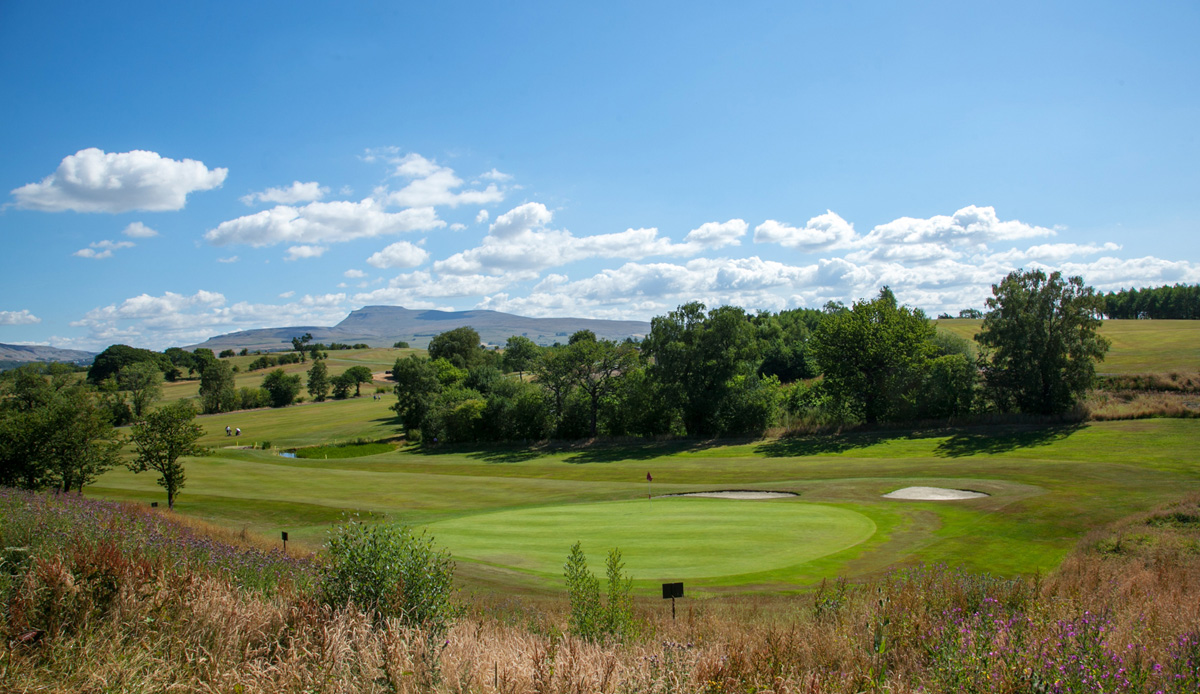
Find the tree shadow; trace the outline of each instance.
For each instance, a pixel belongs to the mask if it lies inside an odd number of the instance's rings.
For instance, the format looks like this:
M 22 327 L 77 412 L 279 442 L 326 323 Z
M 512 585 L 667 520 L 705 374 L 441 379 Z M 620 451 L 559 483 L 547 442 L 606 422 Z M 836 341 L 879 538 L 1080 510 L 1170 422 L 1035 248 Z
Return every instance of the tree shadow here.
M 700 451 L 719 446 L 728 445 L 734 442 L 721 440 L 672 440 L 670 441 L 651 441 L 633 444 L 587 444 L 575 450 L 565 458 L 564 462 L 571 464 L 599 464 L 629 461 L 648 460 L 680 453 Z
M 1065 439 L 1085 427 L 1081 422 L 1054 425 L 993 428 L 957 432 L 938 445 L 934 452 L 937 456 L 956 458 L 981 454 L 990 455 L 1008 452 L 1024 448 L 1048 445 Z
M 765 457 L 800 457 L 816 455 L 828 455 L 840 453 L 855 449 L 868 447 L 888 440 L 900 438 L 923 438 L 929 435 L 920 432 L 873 431 L 861 432 L 788 435 L 772 441 L 767 441 L 756 447 L 755 452 Z

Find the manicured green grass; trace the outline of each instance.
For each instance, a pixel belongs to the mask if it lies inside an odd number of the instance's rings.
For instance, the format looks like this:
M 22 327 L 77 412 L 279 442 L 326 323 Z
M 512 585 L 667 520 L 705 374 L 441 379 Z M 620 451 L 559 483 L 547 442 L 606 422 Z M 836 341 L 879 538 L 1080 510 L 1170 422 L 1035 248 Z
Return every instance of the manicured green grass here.
M 564 557 L 575 539 L 599 562 L 611 548 L 620 548 L 629 576 L 649 583 L 671 579 L 713 579 L 796 567 L 863 542 L 875 533 L 875 525 L 868 517 L 850 510 L 787 499 L 757 501 L 678 497 L 552 506 L 476 515 L 432 524 L 428 529 L 459 558 L 536 573 L 554 579 L 561 574 Z
M 1106 360 L 1098 366 L 1098 372 L 1119 374 L 1132 373 L 1200 372 L 1200 320 L 1106 320 L 1099 333 L 1112 341 Z M 938 326 L 964 338 L 973 339 L 982 324 L 982 320 L 956 319 L 944 319 L 936 322 Z
M 396 449 L 396 444 L 381 442 L 369 442 L 365 443 L 352 443 L 337 445 L 318 446 L 301 448 L 295 451 L 296 457 L 306 459 L 340 459 L 364 457 L 390 452 Z
M 728 567 L 729 575 L 706 574 L 703 585 L 786 591 L 826 577 L 872 575 L 895 565 L 936 562 L 1006 575 L 1051 571 L 1086 531 L 1200 488 L 1200 420 L 1163 420 L 1109 422 L 1053 427 L 985 427 L 948 431 L 896 431 L 844 436 L 732 442 L 672 442 L 535 450 L 508 447 L 403 449 L 365 457 L 323 460 L 285 459 L 269 451 L 218 448 L 213 456 L 187 460 L 188 482 L 177 502 L 177 511 L 273 537 L 285 529 L 300 546 L 319 547 L 330 525 L 348 513 L 430 527 L 435 537 L 462 552 L 461 575 L 469 584 L 524 590 L 560 589 L 557 571 L 570 545 L 593 530 L 601 534 L 584 545 L 598 567 L 617 537 L 596 524 L 567 522 L 588 508 L 601 514 L 646 498 L 645 474 L 652 471 L 654 494 L 721 489 L 766 489 L 799 492 L 799 499 L 767 502 L 722 501 L 753 514 L 764 508 L 833 507 L 871 519 L 877 532 L 861 543 L 827 555 L 781 565 L 763 553 L 760 567 Z M 226 422 L 243 426 L 242 444 L 267 437 L 279 447 L 389 436 L 396 431 L 387 402 L 363 399 L 312 405 L 204 418 L 207 445 L 230 445 L 222 430 Z M 103 476 L 88 493 L 140 501 L 164 500 L 153 476 L 116 469 Z M 884 499 L 881 495 L 901 487 L 921 485 L 979 490 L 992 496 L 968 501 L 926 502 Z M 518 530 L 524 520 L 543 513 L 563 520 L 540 531 L 547 544 L 534 549 Z M 718 563 L 704 530 L 691 535 L 694 558 Z M 642 566 L 637 576 L 659 576 L 652 567 Z M 472 534 L 486 530 L 492 539 L 472 541 Z M 789 543 L 775 541 L 776 552 L 790 551 Z

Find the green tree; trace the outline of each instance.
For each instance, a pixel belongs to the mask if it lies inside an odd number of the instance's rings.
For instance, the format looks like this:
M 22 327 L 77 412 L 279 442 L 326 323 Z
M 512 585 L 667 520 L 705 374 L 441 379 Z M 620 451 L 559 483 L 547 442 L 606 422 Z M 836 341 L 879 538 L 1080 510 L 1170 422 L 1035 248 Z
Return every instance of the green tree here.
M 344 373 L 350 381 L 355 387 L 355 396 L 357 397 L 361 395 L 360 389 L 362 384 L 374 382 L 374 375 L 368 367 L 360 365 L 349 367 Z
M 172 365 L 166 355 L 154 351 L 117 344 L 109 347 L 95 357 L 91 366 L 88 371 L 87 380 L 94 385 L 98 385 L 105 380 L 116 376 L 119 371 L 132 364 L 140 362 L 148 362 L 155 365 L 161 371 L 166 371 Z
M 518 372 L 519 378 L 523 381 L 523 373 L 530 370 L 538 358 L 540 347 L 527 337 L 514 335 L 507 340 L 503 353 L 503 363 L 506 370 L 510 372 Z
M 571 548 L 564 570 L 570 607 L 569 631 L 587 641 L 598 642 L 608 639 L 618 641 L 624 641 L 636 637 L 638 629 L 632 611 L 631 587 L 632 579 L 625 573 L 620 551 L 616 548 L 611 550 L 606 561 L 607 585 L 607 604 L 601 598 L 599 581 L 590 571 L 580 542 L 576 542 Z
M 210 414 L 232 411 L 239 405 L 239 399 L 236 384 L 235 377 L 229 364 L 215 359 L 206 362 L 201 373 L 199 393 L 203 413 Z
M 121 390 L 129 392 L 133 418 L 139 421 L 148 410 L 150 405 L 161 397 L 163 375 L 156 365 L 148 362 L 138 362 L 125 367 L 117 374 L 117 382 Z
M 630 343 L 618 344 L 610 340 L 597 340 L 592 331 L 580 331 L 573 335 L 564 351 L 568 379 L 587 396 L 590 416 L 590 436 L 597 437 L 597 425 L 602 399 L 614 392 L 622 376 L 637 363 L 638 353 Z
M 308 372 L 307 390 L 314 400 L 318 402 L 324 401 L 328 394 L 330 386 L 327 368 L 323 360 L 315 360 L 313 365 Z
M 324 603 L 335 607 L 350 603 L 370 613 L 379 621 L 394 616 L 405 626 L 420 628 L 435 637 L 444 633 L 454 619 L 455 611 L 452 603 L 454 563 L 448 552 L 436 546 L 432 537 L 414 534 L 409 528 L 391 525 L 370 526 L 352 520 L 334 531 L 326 544 L 327 562 L 322 571 L 321 587 Z
M 135 473 L 151 470 L 159 474 L 158 484 L 166 490 L 169 508 L 173 510 L 174 501 L 186 478 L 184 467 L 180 459 L 186 456 L 207 456 L 207 450 L 196 443 L 203 434 L 203 428 L 194 422 L 195 412 L 185 400 L 167 405 L 147 414 L 145 419 L 132 427 L 131 439 L 136 449 L 136 458 L 127 465 Z
M 331 378 L 330 383 L 332 387 L 332 395 L 335 400 L 343 400 L 348 398 L 350 394 L 350 389 L 355 386 L 354 379 L 344 372 Z
M 440 334 L 431 339 L 428 348 L 428 355 L 432 361 L 443 357 L 459 369 L 468 369 L 476 364 L 483 358 L 483 352 L 480 348 L 480 338 L 478 332 L 469 326 L 463 326 Z
M 302 336 L 296 337 L 292 337 L 291 341 L 293 348 L 299 355 L 301 364 L 306 361 L 307 344 L 314 338 L 310 333 L 306 333 Z
M 280 368 L 272 371 L 265 376 L 262 383 L 262 387 L 269 395 L 271 407 L 284 407 L 290 405 L 299 393 L 301 386 L 301 377 L 297 375 L 290 375 Z
M 981 345 L 986 391 L 999 410 L 1043 414 L 1057 414 L 1070 410 L 1091 385 L 1095 376 L 1095 364 L 1104 359 L 1111 342 L 1097 334 L 1102 322 L 1098 317 L 1104 309 L 1104 298 L 1078 276 L 1064 279 L 1059 271 L 1048 274 L 1040 270 L 1012 272 L 992 288 L 994 296 L 987 300 L 988 311 L 976 340 Z
M 851 413 L 870 424 L 883 420 L 902 419 L 912 415 L 916 397 L 929 359 L 934 349 L 930 340 L 936 331 L 921 310 L 898 306 L 895 295 L 885 286 L 875 300 L 855 302 L 850 310 L 831 313 L 822 320 L 812 338 L 813 352 L 824 374 L 826 391 L 833 397 L 846 405 Z
M 644 354 L 653 359 L 650 374 L 660 383 L 667 403 L 679 411 L 687 434 L 691 436 L 714 435 L 721 432 L 719 413 L 726 398 L 730 396 L 734 377 L 749 366 L 757 365 L 758 349 L 754 327 L 742 309 L 724 305 L 705 313 L 704 303 L 691 302 L 664 316 L 652 319 L 651 330 L 642 347 Z
M 434 402 L 442 387 L 435 367 L 428 359 L 410 355 L 406 358 L 397 359 L 392 370 L 393 378 L 396 383 L 394 390 L 398 400 L 392 407 L 399 417 L 404 428 L 410 432 L 422 430 L 425 425 Z

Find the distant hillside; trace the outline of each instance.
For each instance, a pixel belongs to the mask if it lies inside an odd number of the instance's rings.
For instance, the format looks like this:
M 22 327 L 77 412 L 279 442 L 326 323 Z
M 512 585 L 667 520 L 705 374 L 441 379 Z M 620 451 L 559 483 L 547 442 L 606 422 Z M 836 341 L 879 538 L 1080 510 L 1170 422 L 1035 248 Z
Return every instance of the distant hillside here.
M 218 336 L 188 348 L 202 347 L 219 351 L 224 349 L 277 350 L 291 347 L 291 338 L 311 332 L 314 342 L 366 343 L 374 347 L 389 347 L 397 341 L 404 341 L 415 347 L 425 347 L 433 336 L 457 327 L 468 326 L 476 330 L 485 344 L 502 345 L 512 335 L 522 335 L 542 345 L 566 341 L 570 334 L 583 329 L 591 330 L 600 338 L 622 340 L 628 337 L 641 338 L 649 332 L 650 323 L 643 321 L 618 321 L 576 318 L 533 318 L 492 311 L 468 311 L 452 312 L 429 310 L 413 310 L 395 306 L 367 306 L 352 312 L 343 321 L 332 327 L 302 326 L 248 330 Z
M 10 364 L 14 366 L 22 363 L 35 362 L 63 362 L 83 365 L 90 364 L 95 357 L 95 353 L 78 350 L 62 349 L 48 346 L 32 345 L 13 345 L 0 343 L 0 364 Z

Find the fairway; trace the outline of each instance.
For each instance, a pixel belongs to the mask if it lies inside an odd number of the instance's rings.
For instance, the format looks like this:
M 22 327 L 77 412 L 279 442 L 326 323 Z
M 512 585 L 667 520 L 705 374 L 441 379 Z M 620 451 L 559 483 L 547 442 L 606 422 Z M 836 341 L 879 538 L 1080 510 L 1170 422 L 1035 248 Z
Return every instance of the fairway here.
M 753 501 L 701 498 L 664 498 L 660 499 L 565 505 L 482 514 L 435 523 L 427 528 L 457 558 L 549 576 L 559 576 L 571 545 L 578 540 L 596 567 L 601 567 L 609 550 L 619 548 L 629 574 L 638 581 L 727 577 L 794 567 L 859 544 L 872 536 L 877 528 L 868 517 L 850 510 L 793 500 Z

